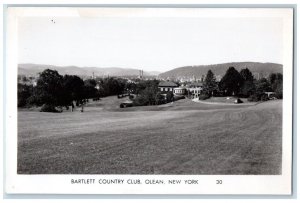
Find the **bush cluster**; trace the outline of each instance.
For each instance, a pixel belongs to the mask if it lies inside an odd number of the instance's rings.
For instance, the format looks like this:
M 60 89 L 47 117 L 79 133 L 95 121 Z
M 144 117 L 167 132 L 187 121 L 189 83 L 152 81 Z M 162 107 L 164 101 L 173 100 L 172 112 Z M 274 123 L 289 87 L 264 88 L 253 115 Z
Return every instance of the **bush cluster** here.
M 210 98 L 210 96 L 206 94 L 202 94 L 200 95 L 199 96 L 199 100 L 205 100 Z
M 54 105 L 50 104 L 43 104 L 41 108 L 40 112 L 49 112 L 58 113 L 61 111 L 58 111 Z

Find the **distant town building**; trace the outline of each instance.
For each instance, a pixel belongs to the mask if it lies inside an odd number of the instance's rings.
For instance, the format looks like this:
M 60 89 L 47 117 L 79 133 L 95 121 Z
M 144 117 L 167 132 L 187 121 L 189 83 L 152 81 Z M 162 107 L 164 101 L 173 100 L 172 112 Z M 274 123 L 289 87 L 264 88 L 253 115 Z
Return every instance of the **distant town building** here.
M 24 84 L 27 85 L 31 85 L 36 86 L 37 84 L 37 82 L 38 78 L 33 76 L 18 75 L 18 83 Z
M 132 83 L 136 84 L 136 82 L 130 79 L 127 79 L 127 83 Z
M 139 77 L 137 78 L 142 79 L 143 79 L 143 70 L 139 70 Z
M 201 75 L 201 77 L 200 81 L 203 82 L 204 82 L 205 78 L 205 75 Z

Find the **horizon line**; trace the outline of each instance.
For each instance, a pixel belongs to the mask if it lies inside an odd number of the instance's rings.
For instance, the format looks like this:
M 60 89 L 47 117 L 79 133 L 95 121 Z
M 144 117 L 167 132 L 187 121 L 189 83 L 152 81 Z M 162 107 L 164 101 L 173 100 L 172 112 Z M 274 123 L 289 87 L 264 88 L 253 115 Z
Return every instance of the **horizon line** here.
M 92 68 L 103 69 L 108 68 L 106 69 L 113 68 L 127 69 L 138 70 L 143 70 L 143 68 L 134 68 L 122 67 L 114 66 L 106 67 L 88 66 L 67 65 L 58 65 L 48 64 L 44 64 L 28 62 L 26 63 L 19 63 L 16 65 L 27 65 L 29 64 L 34 65 L 53 66 L 64 68 L 71 67 L 82 68 L 80 69 L 88 68 Z M 180 66 L 163 71 L 165 72 L 170 71 L 179 68 L 193 67 L 200 66 L 209 66 L 225 64 L 238 63 L 260 63 L 264 64 L 268 63 L 282 65 L 284 64 L 272 62 L 266 62 L 248 61 L 238 61 L 240 62 L 234 61 L 236 62 L 228 62 L 220 63 L 208 64 L 188 65 Z M 145 72 L 160 72 L 162 71 L 149 70 Z

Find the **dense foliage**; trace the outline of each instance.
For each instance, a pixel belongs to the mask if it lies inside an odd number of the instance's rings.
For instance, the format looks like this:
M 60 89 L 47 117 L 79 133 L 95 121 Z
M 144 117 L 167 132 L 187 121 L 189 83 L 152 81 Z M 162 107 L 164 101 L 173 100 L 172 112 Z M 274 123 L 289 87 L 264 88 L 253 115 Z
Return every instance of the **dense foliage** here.
M 283 77 L 281 73 L 271 73 L 268 78 L 261 78 L 258 80 L 255 79 L 251 71 L 247 68 L 241 69 L 240 73 L 233 67 L 229 67 L 226 73 L 222 78 L 218 85 L 219 89 L 214 86 L 218 83 L 214 80 L 214 75 L 211 70 L 208 71 L 203 85 L 203 89 L 202 93 L 199 98 L 201 100 L 207 99 L 212 96 L 220 94 L 226 96 L 235 96 L 248 98 L 249 101 L 264 101 L 269 99 L 268 95 L 265 93 L 270 92 L 268 93 L 275 92 L 269 97 L 273 98 L 282 99 L 283 95 L 282 88 L 283 90 Z M 217 94 L 212 94 L 213 92 L 217 92 Z
M 253 76 L 251 72 L 248 68 L 247 68 L 240 70 L 240 74 L 243 80 L 239 94 L 242 96 L 247 97 L 248 97 L 254 93 L 255 91 L 254 77 Z
M 107 78 L 99 79 L 98 78 L 97 82 L 99 85 L 99 92 L 100 96 L 106 96 L 122 94 L 125 88 L 126 84 L 126 80 L 118 78 L 110 77 Z
M 18 107 L 26 106 L 28 104 L 28 100 L 31 96 L 33 93 L 33 85 L 29 85 L 18 83 Z
M 73 75 L 69 75 L 61 76 L 58 72 L 54 70 L 47 69 L 40 73 L 37 81 L 36 86 L 23 84 L 18 84 L 18 107 L 31 106 L 33 105 L 38 106 L 42 106 L 41 111 L 45 111 L 56 112 L 56 107 L 69 106 L 73 106 L 73 101 L 78 105 L 82 104 L 89 98 L 99 97 L 99 93 L 95 86 L 96 86 L 96 82 L 92 80 L 88 80 L 84 81 L 77 76 Z
M 145 81 L 141 81 L 137 84 L 135 92 L 133 92 L 137 94 L 137 97 L 133 100 L 133 104 L 136 106 L 159 105 L 165 103 L 165 99 L 163 95 L 162 96 L 160 92 L 158 89 L 158 85 L 159 81 L 157 80 L 147 80 Z M 172 99 L 172 95 L 168 95 L 170 96 L 167 96 L 167 99 Z
M 46 111 L 57 112 L 58 107 L 66 107 L 67 109 L 71 106 L 79 106 L 85 103 L 88 99 L 92 98 L 96 100 L 101 97 L 113 95 L 131 95 L 130 97 L 133 101 L 134 105 L 155 105 L 173 101 L 173 94 L 171 93 L 165 97 L 159 93 L 158 87 L 159 81 L 157 80 L 146 80 L 130 81 L 120 78 L 109 77 L 105 78 L 89 79 L 84 80 L 75 75 L 60 75 L 57 71 L 48 69 L 40 73 L 35 86 L 22 83 L 18 84 L 18 107 L 35 106 L 42 106 L 41 111 Z M 136 94 L 135 98 L 131 96 Z
M 238 95 L 240 91 L 240 89 L 243 83 L 243 79 L 239 72 L 233 67 L 229 67 L 229 68 L 226 72 L 226 73 L 221 80 L 219 84 L 220 89 L 224 91 L 225 95 Z
M 280 73 L 272 73 L 274 74 L 270 74 L 269 79 L 270 85 L 272 90 L 274 90 L 276 94 L 276 97 L 282 99 L 283 95 L 283 75 Z
M 208 70 L 208 71 L 205 78 L 203 86 L 203 93 L 206 95 L 210 96 L 214 95 L 215 92 L 218 91 L 218 85 L 216 81 L 216 79 L 214 73 L 210 70 Z

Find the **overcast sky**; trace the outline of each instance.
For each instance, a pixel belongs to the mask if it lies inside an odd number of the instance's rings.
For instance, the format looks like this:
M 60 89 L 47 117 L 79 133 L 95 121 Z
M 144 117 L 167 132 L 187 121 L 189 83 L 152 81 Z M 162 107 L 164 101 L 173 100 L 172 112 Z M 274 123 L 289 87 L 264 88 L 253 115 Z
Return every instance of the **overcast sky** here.
M 282 21 L 278 18 L 177 18 L 163 17 L 151 18 L 135 17 L 131 18 L 109 17 L 96 18 L 36 17 L 25 17 L 20 19 L 18 29 L 19 63 L 29 63 L 59 65 L 65 66 L 70 65 L 80 66 L 138 68 L 147 71 L 166 71 L 180 66 L 214 64 L 228 62 L 238 62 L 249 61 L 282 63 L 283 36 L 282 31 Z

